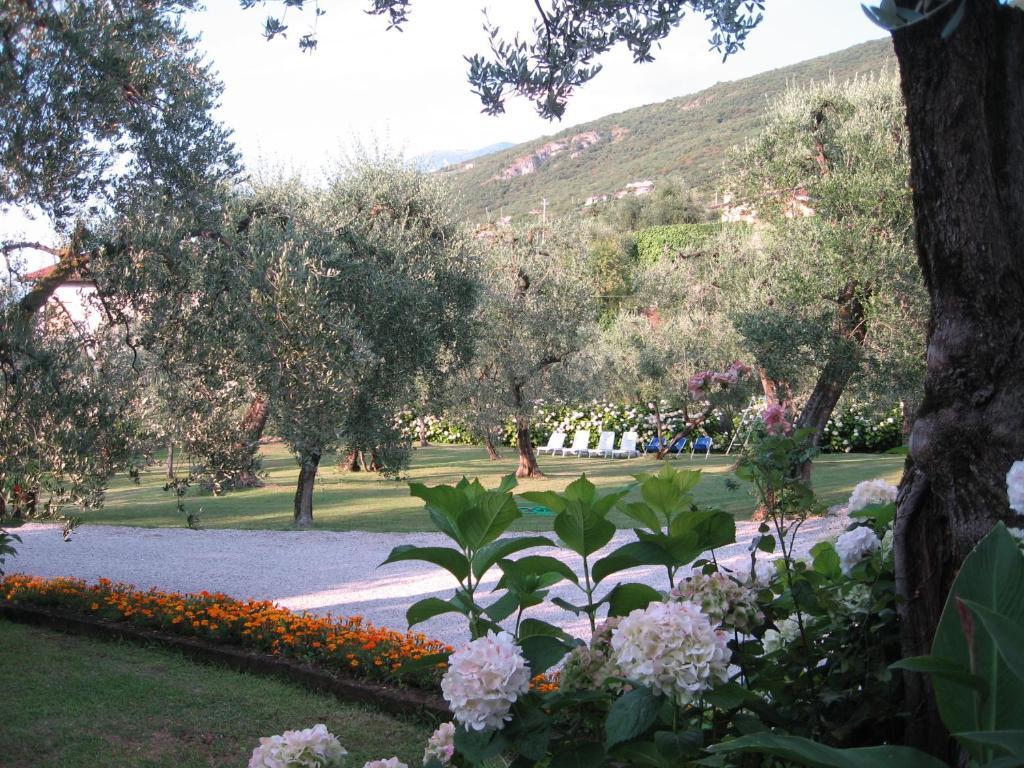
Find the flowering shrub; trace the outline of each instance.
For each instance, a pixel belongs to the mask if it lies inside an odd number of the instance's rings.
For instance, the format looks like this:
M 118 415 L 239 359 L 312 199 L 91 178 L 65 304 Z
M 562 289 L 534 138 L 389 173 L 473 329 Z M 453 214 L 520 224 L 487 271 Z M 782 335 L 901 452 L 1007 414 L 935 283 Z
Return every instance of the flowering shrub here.
M 1010 509 L 1020 514 L 1024 514 L 1024 460 L 1015 461 L 1008 472 L 1006 479 L 1008 496 Z
M 393 757 L 385 759 L 381 759 L 373 761 L 367 761 L 362 768 L 408 768 L 408 765 L 400 761 L 398 757 Z
M 841 572 L 846 576 L 850 576 L 855 566 L 881 549 L 881 540 L 869 526 L 858 526 L 840 535 L 834 545 L 839 558 Z
M 757 591 L 718 571 L 709 573 L 695 572 L 683 581 L 671 591 L 671 599 L 689 601 L 699 606 L 712 622 L 728 629 L 745 633 L 753 631 L 763 623 L 764 616 L 757 604 Z M 772 575 L 768 574 L 767 582 L 771 580 Z
M 285 731 L 282 735 L 260 738 L 258 747 L 254 749 L 248 764 L 249 768 L 341 768 L 347 753 L 336 737 L 329 732 L 324 724 L 318 724 L 309 729 Z
M 687 601 L 653 602 L 644 609 L 635 609 L 622 619 L 611 638 L 614 662 L 623 677 L 647 687 L 682 706 L 687 706 L 716 684 L 729 681 L 728 668 L 731 653 L 727 647 L 727 633 L 715 629 L 709 617 L 694 603 Z
M 886 415 L 880 419 L 866 408 L 859 406 L 850 406 L 833 415 L 826 424 L 820 440 L 821 451 L 828 453 L 851 452 L 882 452 L 901 446 L 903 442 L 903 421 L 901 407 L 897 405 Z
M 529 689 L 530 675 L 526 661 L 511 635 L 505 632 L 495 633 L 491 631 L 450 655 L 448 669 L 441 682 L 442 695 L 449 703 L 456 721 L 473 730 L 501 729 L 509 718 L 510 706 Z
M 451 650 L 447 646 L 417 633 L 403 633 L 377 627 L 356 616 L 341 618 L 300 615 L 265 601 L 240 601 L 222 594 L 180 594 L 153 590 L 145 591 L 104 579 L 93 585 L 71 578 L 46 579 L 14 574 L 0 581 L 0 596 L 16 604 L 48 606 L 108 620 L 127 621 L 135 625 L 312 662 L 351 675 L 399 681 L 418 686 L 436 686 L 438 675 L 437 668 L 404 673 L 402 664 Z

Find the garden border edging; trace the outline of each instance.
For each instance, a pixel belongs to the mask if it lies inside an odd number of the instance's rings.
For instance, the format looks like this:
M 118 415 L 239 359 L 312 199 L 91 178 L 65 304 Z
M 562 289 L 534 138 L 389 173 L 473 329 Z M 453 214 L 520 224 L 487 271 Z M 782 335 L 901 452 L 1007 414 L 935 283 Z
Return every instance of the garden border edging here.
M 180 637 L 162 632 L 96 618 L 70 615 L 40 607 L 23 606 L 0 599 L 0 617 L 19 623 L 34 625 L 70 634 L 105 640 L 121 640 L 140 645 L 154 644 L 179 651 L 190 660 L 217 664 L 238 671 L 273 677 L 297 684 L 308 690 L 333 694 L 338 700 L 367 704 L 390 714 L 411 715 L 427 714 L 446 720 L 450 719 L 450 711 L 443 699 L 428 692 L 409 688 L 398 688 L 380 683 L 343 678 L 312 665 L 230 646 L 220 646 L 193 638 Z

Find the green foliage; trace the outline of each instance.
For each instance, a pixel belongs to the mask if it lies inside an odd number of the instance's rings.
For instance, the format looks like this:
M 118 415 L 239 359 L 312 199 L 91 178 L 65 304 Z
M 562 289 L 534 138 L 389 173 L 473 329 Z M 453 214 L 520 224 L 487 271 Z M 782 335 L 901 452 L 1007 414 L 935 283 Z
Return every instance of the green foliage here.
M 531 575 L 542 577 L 551 572 L 561 578 L 560 564 L 555 565 L 545 558 L 528 561 L 509 577 L 508 555 L 528 548 L 553 545 L 546 537 L 499 538 L 521 514 L 510 492 L 517 482 L 511 474 L 495 489 L 486 489 L 476 480 L 471 482 L 465 478 L 454 486 L 442 485 L 430 487 L 420 484 L 410 484 L 410 492 L 423 500 L 434 525 L 456 544 L 456 548 L 403 546 L 396 547 L 381 565 L 408 560 L 419 560 L 435 564 L 451 573 L 460 585 L 449 601 L 429 597 L 412 605 L 407 612 L 408 624 L 412 626 L 442 613 L 458 612 L 467 617 L 471 638 L 475 639 L 490 630 L 498 629 L 492 616 L 497 604 L 486 607 L 480 605 L 476 594 L 480 583 L 494 565 L 501 562 L 507 584 L 512 583 L 510 594 L 516 595 L 520 615 L 540 588 L 540 582 L 525 585 Z M 499 615 L 502 620 L 510 614 L 511 610 Z M 516 581 L 515 575 L 522 575 L 522 581 Z
M 662 258 L 673 256 L 682 252 L 700 251 L 721 232 L 724 226 L 743 228 L 744 225 L 724 225 L 720 223 L 710 222 L 653 226 L 637 231 L 634 235 L 638 257 L 641 264 L 654 262 Z

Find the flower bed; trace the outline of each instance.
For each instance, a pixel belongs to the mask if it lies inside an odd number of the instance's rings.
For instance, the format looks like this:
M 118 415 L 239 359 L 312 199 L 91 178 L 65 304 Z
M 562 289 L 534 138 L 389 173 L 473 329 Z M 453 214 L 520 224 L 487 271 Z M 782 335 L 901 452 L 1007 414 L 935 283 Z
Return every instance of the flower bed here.
M 93 586 L 81 580 L 66 578 L 46 579 L 15 574 L 0 580 L 0 596 L 16 605 L 56 608 L 63 612 L 128 623 L 155 630 L 259 651 L 314 664 L 349 675 L 428 688 L 436 687 L 445 664 L 419 665 L 413 671 L 402 668 L 410 662 L 452 650 L 448 646 L 418 633 L 403 633 L 375 626 L 356 616 L 342 618 L 299 615 L 267 601 L 241 601 L 222 594 L 182 594 L 140 589 L 102 579 Z

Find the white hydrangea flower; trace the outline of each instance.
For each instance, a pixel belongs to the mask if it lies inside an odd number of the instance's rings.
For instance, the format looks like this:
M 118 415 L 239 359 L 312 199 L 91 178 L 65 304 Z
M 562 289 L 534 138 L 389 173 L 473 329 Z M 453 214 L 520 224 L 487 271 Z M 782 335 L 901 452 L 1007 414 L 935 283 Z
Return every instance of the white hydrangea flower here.
M 1020 546 L 1024 547 L 1024 529 L 1018 528 L 1009 528 L 1008 533 L 1017 541 Z
M 778 622 L 775 629 L 770 629 L 766 631 L 762 639 L 762 646 L 766 655 L 782 649 L 790 643 L 794 641 L 799 635 L 799 624 L 796 619 L 785 619 Z
M 622 619 L 612 636 L 611 643 L 615 662 L 625 677 L 672 698 L 681 705 L 687 705 L 717 683 L 727 681 L 730 656 L 725 632 L 714 629 L 709 618 L 692 602 L 651 603 L 646 609 L 636 609 Z
M 881 541 L 871 528 L 866 526 L 861 526 L 840 535 L 836 541 L 835 548 L 839 556 L 841 570 L 844 575 L 849 576 L 853 568 L 865 558 L 880 550 L 881 546 Z
M 606 688 L 615 692 L 621 692 L 622 682 L 609 682 L 610 678 L 623 677 L 611 655 L 610 641 L 613 632 L 621 621 L 621 617 L 611 617 L 598 625 L 592 636 L 589 646 L 577 646 L 568 654 L 560 671 L 559 678 L 560 689 L 567 691 L 600 690 Z
M 455 752 L 454 742 L 455 726 L 453 722 L 447 722 L 441 724 L 428 739 L 423 758 L 424 766 L 434 758 L 443 765 L 447 765 L 451 760 Z
M 879 478 L 862 482 L 856 485 L 848 503 L 848 512 L 853 513 L 873 504 L 884 504 L 896 501 L 898 488 Z
M 500 729 L 510 717 L 509 710 L 518 697 L 528 691 L 531 677 L 527 663 L 511 635 L 505 632 L 495 633 L 491 631 L 451 655 L 448 669 L 442 680 L 441 687 L 444 698 L 449 704 L 457 721 L 468 729 L 479 730 Z
M 741 583 L 761 589 L 770 586 L 777 576 L 778 572 L 773 561 L 768 559 L 756 559 L 754 565 L 753 572 L 746 562 L 735 568 L 734 573 Z
M 365 762 L 363 768 L 408 768 L 407 764 L 401 762 L 397 756 L 389 758 Z
M 715 626 L 719 625 L 742 632 L 748 632 L 760 624 L 764 617 L 757 604 L 755 591 L 718 572 L 707 574 L 695 572 L 683 581 L 671 593 L 672 599 L 692 602 L 698 605 Z
M 329 732 L 324 724 L 318 724 L 310 729 L 286 731 L 280 735 L 261 738 L 259 746 L 253 750 L 249 763 L 249 768 L 340 768 L 344 763 L 344 758 L 348 754 L 336 737 Z
M 1007 490 L 1010 509 L 1020 514 L 1024 514 L 1024 460 L 1019 460 L 1014 462 L 1006 476 Z
M 866 584 L 858 583 L 853 583 L 842 597 L 842 604 L 849 614 L 865 614 L 869 612 L 872 606 L 873 600 L 870 588 Z

